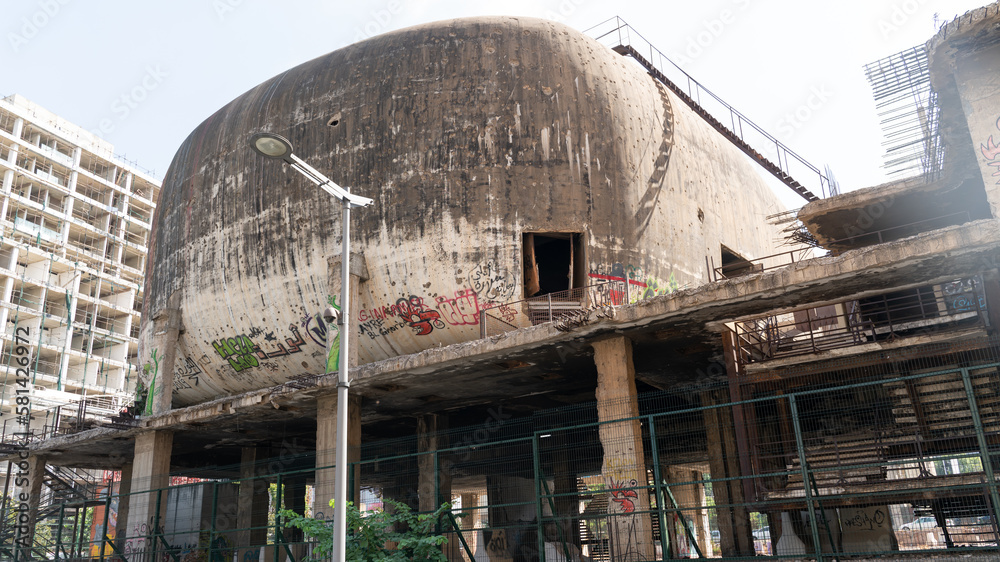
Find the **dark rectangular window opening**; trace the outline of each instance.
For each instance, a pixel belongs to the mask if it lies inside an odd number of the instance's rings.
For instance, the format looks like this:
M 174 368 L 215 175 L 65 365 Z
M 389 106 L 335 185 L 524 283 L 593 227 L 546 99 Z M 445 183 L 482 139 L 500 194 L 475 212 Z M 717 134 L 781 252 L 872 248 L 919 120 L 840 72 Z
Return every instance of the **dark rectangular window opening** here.
M 522 243 L 524 262 L 524 298 L 584 287 L 587 279 L 583 239 L 582 233 L 524 233 Z
M 721 245 L 721 273 L 725 278 L 730 278 L 748 274 L 763 270 L 763 264 L 756 265 L 751 262 L 730 249 L 724 245 Z

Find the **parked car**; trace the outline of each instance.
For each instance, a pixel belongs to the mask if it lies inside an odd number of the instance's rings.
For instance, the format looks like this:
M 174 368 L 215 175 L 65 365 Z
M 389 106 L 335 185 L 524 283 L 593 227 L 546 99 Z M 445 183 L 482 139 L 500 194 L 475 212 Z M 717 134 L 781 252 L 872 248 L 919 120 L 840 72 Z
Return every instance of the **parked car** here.
M 769 525 L 768 527 L 764 527 L 760 529 L 754 530 L 752 533 L 754 540 L 770 540 Z
M 908 523 L 903 524 L 900 528 L 902 530 L 911 530 L 930 529 L 938 526 L 935 517 L 931 516 L 922 516 Z

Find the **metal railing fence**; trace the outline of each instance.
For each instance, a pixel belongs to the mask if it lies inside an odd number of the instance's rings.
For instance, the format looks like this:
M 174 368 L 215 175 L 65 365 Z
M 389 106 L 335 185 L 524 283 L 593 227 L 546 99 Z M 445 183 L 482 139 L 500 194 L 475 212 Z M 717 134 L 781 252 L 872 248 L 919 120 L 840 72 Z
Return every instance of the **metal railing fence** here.
M 494 305 L 484 309 L 479 313 L 480 329 L 480 337 L 484 338 L 522 328 L 555 321 L 580 314 L 582 312 L 596 307 L 620 305 L 630 303 L 629 286 L 626 280 L 610 280 L 602 283 L 545 294 L 521 300 Z
M 498 411 L 484 412 L 484 423 L 437 433 L 433 451 L 413 438 L 365 445 L 349 473 L 351 498 L 365 509 L 377 509 L 389 498 L 428 512 L 445 500 L 455 504 L 437 528 L 450 539 L 444 549 L 450 561 L 500 557 L 535 561 L 590 560 L 616 561 L 663 560 L 701 555 L 723 559 L 804 558 L 830 561 L 850 557 L 962 554 L 987 560 L 997 558 L 1000 511 L 996 474 L 1000 466 L 1000 345 L 995 339 L 966 342 L 965 351 L 897 358 L 874 369 L 861 359 L 821 368 L 803 368 L 783 384 L 773 378 L 693 388 L 680 392 L 639 396 L 638 412 L 625 401 L 554 410 L 518 420 Z M 120 537 L 61 539 L 56 547 L 109 560 L 261 560 L 304 560 L 312 547 L 307 539 L 284 528 L 278 508 L 320 511 L 308 501 L 327 467 L 313 468 L 311 452 L 274 456 L 256 466 L 217 467 L 218 478 L 157 489 L 144 496 L 166 513 Z M 140 496 L 112 494 L 101 499 L 107 506 Z M 89 518 L 110 520 L 93 505 Z M 629 408 L 634 412 L 596 421 Z

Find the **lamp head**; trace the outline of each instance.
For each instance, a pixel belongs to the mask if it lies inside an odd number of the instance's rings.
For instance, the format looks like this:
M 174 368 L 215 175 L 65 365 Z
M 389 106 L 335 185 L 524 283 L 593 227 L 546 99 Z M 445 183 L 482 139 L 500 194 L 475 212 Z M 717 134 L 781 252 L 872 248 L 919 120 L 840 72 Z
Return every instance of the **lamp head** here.
M 288 140 L 281 136 L 273 133 L 262 132 L 251 135 L 250 142 L 250 146 L 258 153 L 266 157 L 276 159 L 288 159 L 292 153 L 292 145 Z
M 323 317 L 325 321 L 329 324 L 339 324 L 340 312 L 339 310 L 329 305 L 323 312 Z

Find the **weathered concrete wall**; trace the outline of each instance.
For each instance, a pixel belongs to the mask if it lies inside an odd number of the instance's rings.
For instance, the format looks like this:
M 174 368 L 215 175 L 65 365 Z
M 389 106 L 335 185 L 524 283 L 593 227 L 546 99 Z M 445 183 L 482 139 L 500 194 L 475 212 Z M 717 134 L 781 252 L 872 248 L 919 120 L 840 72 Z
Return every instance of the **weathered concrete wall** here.
M 991 47 L 958 57 L 955 74 L 973 145 L 976 150 L 979 167 L 981 173 L 993 216 L 1000 219 L 1000 86 L 997 81 L 1000 76 L 1000 42 Z
M 246 144 L 250 134 L 266 129 L 290 138 L 298 155 L 340 183 L 375 199 L 375 206 L 352 213 L 353 250 L 364 253 L 371 276 L 352 305 L 361 363 L 477 338 L 479 311 L 489 303 L 522 299 L 522 232 L 575 232 L 583 235 L 589 281 L 630 274 L 647 296 L 707 282 L 706 255 L 718 261 L 721 243 L 749 257 L 772 253 L 776 233 L 763 219 L 780 205 L 742 155 L 637 66 L 593 40 L 554 22 L 519 18 L 482 18 L 435 23 L 379 36 L 295 67 L 242 95 L 204 122 L 182 145 L 164 179 L 149 258 L 144 319 L 164 308 L 170 295 L 180 290 L 183 326 L 174 379 L 174 405 L 190 404 L 321 372 L 325 327 L 318 315 L 330 297 L 326 269 L 327 257 L 339 253 L 339 205 L 285 166 L 256 155 Z M 141 333 L 143 361 L 151 358 L 151 324 L 145 323 Z
M 1000 88 L 997 84 L 997 78 L 1000 74 L 1000 47 L 997 43 L 1000 32 L 1000 1 L 989 5 L 971 10 L 945 25 L 927 44 L 929 55 L 932 85 L 938 94 L 938 102 L 941 107 L 941 129 L 948 148 L 948 158 L 962 168 L 979 168 L 957 170 L 961 174 L 974 174 L 978 171 L 982 176 L 993 218 L 1000 218 L 1000 115 Z

